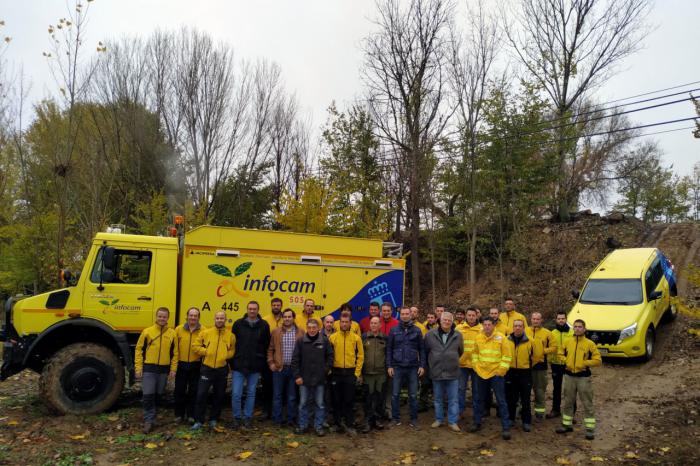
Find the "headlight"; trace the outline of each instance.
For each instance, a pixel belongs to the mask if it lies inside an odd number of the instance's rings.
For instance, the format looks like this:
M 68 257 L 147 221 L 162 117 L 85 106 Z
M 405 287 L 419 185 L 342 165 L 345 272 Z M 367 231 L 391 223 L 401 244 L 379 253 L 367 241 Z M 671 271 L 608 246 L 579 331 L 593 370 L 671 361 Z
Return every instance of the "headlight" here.
M 617 344 L 621 344 L 623 340 L 624 340 L 635 335 L 637 330 L 637 324 L 635 321 L 635 323 L 623 329 L 620 333 L 619 339 Z

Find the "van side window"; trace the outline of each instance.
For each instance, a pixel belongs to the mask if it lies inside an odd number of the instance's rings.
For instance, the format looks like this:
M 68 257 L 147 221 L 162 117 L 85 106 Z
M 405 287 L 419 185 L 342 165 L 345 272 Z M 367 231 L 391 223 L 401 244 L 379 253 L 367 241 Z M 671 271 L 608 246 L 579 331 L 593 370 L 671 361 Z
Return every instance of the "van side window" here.
M 663 271 L 660 260 L 658 257 L 652 264 L 647 271 L 645 275 L 645 283 L 646 293 L 647 297 L 656 289 L 660 281 L 663 276 Z
M 116 249 L 115 252 L 116 267 L 111 283 L 136 284 L 147 284 L 149 281 L 152 258 L 152 252 L 148 251 L 124 250 Z M 102 259 L 101 260 L 102 251 L 100 250 L 93 268 L 90 279 L 92 283 L 100 283 L 100 279 Z M 106 280 L 102 282 L 108 283 Z

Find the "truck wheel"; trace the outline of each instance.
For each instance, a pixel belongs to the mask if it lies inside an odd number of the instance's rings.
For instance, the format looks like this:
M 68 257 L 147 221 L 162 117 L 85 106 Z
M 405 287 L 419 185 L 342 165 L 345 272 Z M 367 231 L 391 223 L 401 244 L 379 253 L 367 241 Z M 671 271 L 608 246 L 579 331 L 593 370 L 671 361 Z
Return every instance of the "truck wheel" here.
M 56 352 L 45 366 L 40 379 L 40 393 L 47 404 L 62 414 L 93 414 L 101 412 L 109 408 L 115 403 L 123 388 L 125 379 L 123 363 L 119 359 L 112 351 L 102 345 L 86 343 L 76 343 L 68 346 Z
M 645 336 L 645 353 L 643 357 L 643 361 L 648 361 L 652 359 L 653 355 L 655 340 L 655 334 L 654 329 L 650 326 L 647 330 Z

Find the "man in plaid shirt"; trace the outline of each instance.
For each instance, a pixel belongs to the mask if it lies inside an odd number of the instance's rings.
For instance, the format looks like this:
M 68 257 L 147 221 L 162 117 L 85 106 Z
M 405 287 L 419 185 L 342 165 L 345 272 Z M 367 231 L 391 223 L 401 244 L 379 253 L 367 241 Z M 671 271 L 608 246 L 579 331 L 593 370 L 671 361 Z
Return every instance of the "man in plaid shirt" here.
M 304 335 L 304 331 L 295 325 L 295 312 L 291 309 L 285 309 L 282 314 L 282 325 L 272 332 L 267 355 L 267 361 L 272 373 L 273 392 L 272 415 L 273 421 L 281 425 L 285 424 L 283 414 L 284 399 L 286 400 L 287 412 L 287 425 L 294 426 L 297 412 L 296 399 L 296 387 L 291 368 L 292 357 L 296 341 Z

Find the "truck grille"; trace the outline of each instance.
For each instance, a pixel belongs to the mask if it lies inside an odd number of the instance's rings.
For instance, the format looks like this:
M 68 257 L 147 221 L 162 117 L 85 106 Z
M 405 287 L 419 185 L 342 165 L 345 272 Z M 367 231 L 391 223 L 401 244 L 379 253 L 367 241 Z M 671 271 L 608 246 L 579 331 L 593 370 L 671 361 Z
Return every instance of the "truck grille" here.
M 586 330 L 586 337 L 590 339 L 598 345 L 616 345 L 619 339 L 620 331 L 606 331 Z

